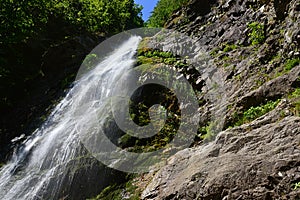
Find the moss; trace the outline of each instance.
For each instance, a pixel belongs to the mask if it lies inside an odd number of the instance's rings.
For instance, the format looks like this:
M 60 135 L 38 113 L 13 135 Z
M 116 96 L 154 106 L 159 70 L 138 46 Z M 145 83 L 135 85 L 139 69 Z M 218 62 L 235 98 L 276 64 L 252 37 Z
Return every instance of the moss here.
M 167 110 L 168 114 L 165 123 L 160 131 L 154 136 L 150 138 L 144 139 L 133 138 L 128 135 L 124 135 L 120 140 L 120 145 L 128 149 L 126 151 L 135 152 L 149 152 L 157 150 L 167 146 L 176 134 L 180 123 L 180 113 L 178 101 L 172 91 L 165 88 L 155 89 L 156 92 L 150 91 L 151 95 L 158 97 L 161 105 Z M 166 70 L 165 66 L 169 66 L 170 65 L 181 71 L 180 73 L 184 75 L 188 74 L 187 70 L 189 65 L 186 61 L 186 59 L 182 59 L 178 56 L 174 55 L 170 52 L 166 52 L 155 49 L 149 49 L 145 48 L 138 51 L 138 59 L 137 66 L 134 68 L 144 77 L 143 75 L 150 76 L 150 77 L 158 75 L 159 79 L 166 81 L 172 81 L 171 77 L 175 77 L 171 74 L 170 70 Z M 132 118 L 134 122 L 140 125 L 144 125 L 149 124 L 150 120 L 148 112 L 149 106 L 146 101 L 140 102 L 140 106 L 138 106 L 138 102 L 134 104 L 136 110 L 140 111 L 131 114 Z M 189 96 L 193 91 L 186 91 Z
M 224 63 L 224 65 L 223 65 L 225 68 L 231 65 L 228 63 Z
M 220 59 L 223 61 L 229 61 L 231 58 L 229 56 L 225 55 Z
M 281 61 L 282 60 L 282 56 L 279 52 L 279 54 L 274 55 L 269 62 L 269 64 L 273 65 Z
M 138 55 L 142 55 L 144 53 L 142 52 L 146 52 L 152 49 L 149 48 L 149 43 L 150 39 L 149 37 L 145 37 L 139 44 L 138 49 Z
M 147 64 L 151 64 L 164 63 L 169 65 L 173 64 L 177 63 L 176 62 L 179 58 L 171 53 L 172 52 L 166 52 L 154 49 L 148 48 L 146 44 L 141 44 L 138 50 L 137 66 L 138 65 Z M 142 42 L 147 43 L 146 39 Z
M 292 105 L 293 105 L 292 113 L 293 112 L 295 116 L 299 116 L 300 118 L 300 100 L 295 101 Z
M 76 75 L 77 74 L 73 73 L 69 75 L 64 78 L 61 82 L 61 86 L 62 90 L 64 88 L 66 88 L 71 85 L 74 81 L 76 77 Z

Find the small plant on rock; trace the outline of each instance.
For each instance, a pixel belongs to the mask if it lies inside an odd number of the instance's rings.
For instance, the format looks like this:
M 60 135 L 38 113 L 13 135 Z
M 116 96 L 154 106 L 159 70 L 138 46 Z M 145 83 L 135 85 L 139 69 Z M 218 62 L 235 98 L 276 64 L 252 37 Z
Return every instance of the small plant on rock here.
M 234 44 L 226 44 L 223 50 L 225 52 L 229 52 L 236 49 L 238 47 Z
M 294 185 L 294 190 L 300 189 L 300 182 L 296 183 Z
M 235 126 L 239 126 L 243 124 L 248 123 L 260 117 L 274 109 L 278 104 L 281 100 L 279 99 L 275 101 L 269 101 L 265 104 L 259 105 L 261 106 L 253 107 L 253 106 L 244 112 L 242 117 L 235 123 Z M 238 116 L 234 117 L 237 118 L 238 118 Z
M 298 58 L 293 58 L 295 59 L 290 59 L 286 61 L 285 68 L 284 66 L 285 71 L 289 71 L 295 67 L 296 66 L 300 64 L 300 59 Z
M 250 38 L 252 45 L 255 45 L 260 44 L 265 41 L 265 36 L 264 25 L 260 23 L 256 22 L 251 22 L 253 23 L 248 24 L 248 28 L 249 27 L 251 31 L 248 35 Z

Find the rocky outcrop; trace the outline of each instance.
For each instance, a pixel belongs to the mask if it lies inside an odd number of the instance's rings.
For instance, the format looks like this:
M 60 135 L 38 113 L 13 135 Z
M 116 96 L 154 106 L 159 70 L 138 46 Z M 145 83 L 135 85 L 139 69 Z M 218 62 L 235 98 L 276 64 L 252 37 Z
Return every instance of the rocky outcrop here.
M 210 125 L 213 119 L 212 112 L 224 112 L 222 131 L 218 133 L 214 141 L 197 144 L 193 147 L 180 152 L 169 159 L 167 165 L 161 169 L 151 178 L 146 187 L 141 187 L 143 199 L 300 199 L 300 190 L 295 185 L 300 182 L 300 137 L 299 96 L 295 91 L 299 90 L 300 67 L 299 62 L 299 30 L 300 24 L 299 0 L 285 1 L 246 1 L 232 0 L 224 1 L 210 2 L 210 7 L 206 8 L 207 2 L 203 2 L 208 13 L 198 12 L 193 8 L 195 1 L 180 10 L 166 23 L 166 27 L 171 28 L 188 35 L 196 41 L 192 47 L 210 54 L 214 69 L 213 73 L 221 75 L 222 94 L 219 98 L 224 99 L 222 109 L 209 99 L 208 87 L 204 70 L 200 77 L 205 84 L 199 89 L 201 102 L 199 111 L 201 115 L 200 125 Z M 246 115 L 260 108 L 270 102 L 281 101 L 274 110 L 268 111 L 247 121 L 243 121 Z M 161 48 L 172 49 L 172 39 L 166 39 L 166 43 L 160 41 Z M 189 58 L 198 70 L 197 57 Z M 182 40 L 178 40 L 179 45 L 187 47 Z M 252 42 L 258 38 L 260 42 Z
M 158 172 L 144 191 L 142 195 L 142 199 L 295 199 L 300 198 L 300 190 L 294 190 L 294 183 L 300 182 L 300 151 L 299 147 L 300 141 L 300 117 L 289 116 L 282 119 L 278 118 L 278 112 L 287 110 L 289 105 L 287 101 L 282 101 L 276 110 L 250 124 L 224 131 L 219 134 L 214 142 L 202 145 L 198 148 L 188 149 L 179 153 L 170 159 L 167 165 Z

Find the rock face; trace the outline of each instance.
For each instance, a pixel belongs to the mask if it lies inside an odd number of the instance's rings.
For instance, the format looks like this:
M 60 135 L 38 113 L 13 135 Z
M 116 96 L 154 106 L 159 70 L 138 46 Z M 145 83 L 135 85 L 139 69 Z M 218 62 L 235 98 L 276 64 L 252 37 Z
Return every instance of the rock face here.
M 157 172 L 147 186 L 143 188 L 142 199 L 236 199 L 300 199 L 300 190 L 294 185 L 300 182 L 300 136 L 299 95 L 295 95 L 295 90 L 299 90 L 300 71 L 299 58 L 300 19 L 299 0 L 283 1 L 251 1 L 228 0 L 214 2 L 194 1 L 174 14 L 165 26 L 174 29 L 195 39 L 198 47 L 210 54 L 217 72 L 222 75 L 222 85 L 224 93 L 219 98 L 224 99 L 225 115 L 223 128 L 214 141 L 201 144 L 180 152 L 169 159 L 168 164 Z M 209 85 L 205 84 L 198 90 L 201 91 L 200 99 L 204 99 L 199 110 L 201 115 L 200 125 L 208 125 L 212 120 L 212 110 L 220 109 L 208 98 Z M 264 105 L 271 101 L 280 101 L 276 108 L 250 120 L 243 121 L 246 114 Z M 199 6 L 204 3 L 203 9 L 207 12 L 197 12 L 195 5 Z M 200 79 L 205 82 L 205 77 L 203 73 Z M 293 67 L 289 69 L 290 63 L 294 62 Z M 256 38 L 261 41 L 255 42 Z
M 183 151 L 179 153 L 169 160 L 168 165 L 159 171 L 145 190 L 142 195 L 142 199 L 295 199 L 300 198 L 300 190 L 294 190 L 293 183 L 299 182 L 300 178 L 300 151 L 299 147 L 300 141 L 300 121 L 299 117 L 287 117 L 283 119 L 276 119 L 276 112 L 272 112 L 270 115 L 265 117 L 250 124 L 222 132 L 218 136 L 214 142 L 196 148 Z M 276 111 L 284 110 L 287 106 L 283 101 L 282 104 Z

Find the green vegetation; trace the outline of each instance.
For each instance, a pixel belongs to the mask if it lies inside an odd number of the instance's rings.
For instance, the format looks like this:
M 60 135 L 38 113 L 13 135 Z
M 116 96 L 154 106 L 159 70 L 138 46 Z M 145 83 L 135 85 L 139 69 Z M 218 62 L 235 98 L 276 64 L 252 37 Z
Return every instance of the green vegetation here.
M 170 19 L 171 15 L 178 9 L 188 2 L 190 0 L 159 0 L 157 4 L 152 13 L 152 14 L 147 22 L 147 26 L 150 27 L 163 27 L 167 20 Z
M 287 73 L 296 66 L 300 64 L 300 59 L 298 58 L 292 58 L 294 59 L 290 59 L 286 60 L 285 65 L 284 63 L 283 69 L 277 70 L 274 76 L 276 78 L 283 75 Z
M 298 182 L 294 184 L 294 190 L 300 189 L 300 182 Z
M 91 53 L 93 54 L 88 54 L 85 58 L 82 64 L 84 66 L 85 66 L 86 69 L 89 70 L 93 67 L 95 66 L 99 59 L 97 55 L 98 54 L 95 54 Z
M 288 59 L 285 64 L 284 69 L 287 73 L 289 71 L 292 69 L 296 66 L 300 64 L 300 60 L 299 58 L 295 58 L 293 59 Z
M 144 93 L 150 96 L 143 97 L 145 100 L 138 102 L 132 102 L 131 106 L 130 116 L 135 123 L 141 126 L 146 125 L 150 123 L 149 110 L 153 103 L 162 105 L 165 109 L 163 113 L 167 112 L 169 114 L 165 118 L 164 124 L 159 124 L 159 127 L 162 127 L 160 131 L 153 137 L 144 139 L 140 139 L 133 137 L 128 134 L 123 135 L 119 140 L 119 145 L 131 152 L 149 152 L 157 150 L 167 146 L 177 133 L 180 124 L 181 112 L 178 105 L 178 101 L 174 93 L 170 90 L 162 86 L 153 85 L 149 85 L 143 88 Z M 153 49 L 149 49 L 144 45 L 145 41 L 141 41 L 143 43 L 139 46 L 137 63 L 135 69 L 145 77 L 151 77 L 155 76 L 165 81 L 172 81 L 171 77 L 176 78 L 171 74 L 170 70 L 166 70 L 163 66 L 170 65 L 175 68 L 182 70 L 184 75 L 189 65 L 183 60 L 169 52 L 165 52 Z M 188 91 L 185 95 L 189 95 Z M 183 140 L 186 138 L 180 138 Z
M 288 97 L 289 97 L 290 100 L 291 98 L 292 104 L 292 111 L 296 116 L 300 116 L 300 88 L 296 88 Z
M 225 46 L 223 50 L 225 52 L 229 52 L 233 50 L 237 49 L 237 45 L 233 44 L 225 44 Z
M 239 119 L 235 124 L 235 126 L 239 126 L 243 124 L 248 123 L 260 117 L 274 109 L 278 104 L 280 101 L 280 99 L 279 99 L 275 101 L 269 101 L 265 104 L 259 105 L 261 106 L 253 107 L 253 106 L 247 110 L 243 113 L 242 117 L 240 117 L 237 115 L 233 118 L 239 118 Z
M 215 128 L 216 124 L 217 123 L 211 122 L 206 126 L 204 127 L 200 127 L 198 130 L 198 131 L 200 134 L 200 139 L 202 140 L 211 141 L 214 137 L 216 134 Z
M 138 188 L 138 187 L 134 185 L 134 181 L 133 178 L 135 178 L 131 175 L 130 175 L 126 178 L 128 179 L 126 183 L 121 184 L 117 185 L 111 185 L 105 188 L 97 197 L 88 200 L 120 200 L 124 199 L 124 195 L 128 196 L 126 198 L 126 199 L 131 200 L 139 200 L 140 198 L 141 192 Z
M 300 88 L 297 88 L 294 90 L 295 91 L 290 94 L 292 95 L 289 95 L 289 98 L 300 98 Z
M 38 89 L 43 87 L 38 87 L 42 81 L 47 81 L 53 83 L 52 85 L 43 84 L 44 92 L 49 92 L 49 87 L 57 91 L 65 89 L 74 79 L 76 71 L 76 67 L 79 67 L 85 53 L 96 44 L 90 44 L 96 42 L 103 37 L 109 36 L 127 29 L 143 26 L 143 21 L 141 17 L 141 6 L 136 5 L 133 0 L 22 0 L 1 0 L 0 15 L 0 112 L 10 112 L 17 107 L 21 105 L 25 113 L 30 114 L 26 109 L 30 110 L 32 108 L 25 108 L 28 104 L 24 105 L 24 99 L 31 99 L 35 96 L 40 95 L 44 95 Z M 55 66 L 55 55 L 58 61 L 71 63 L 72 67 L 65 70 L 54 66 L 51 69 L 51 64 Z M 84 63 L 90 66 L 97 59 L 91 54 Z M 57 50 L 63 54 L 51 55 Z M 39 102 L 32 106 L 37 107 L 43 103 Z M 59 75 L 51 77 L 52 73 Z M 50 98 L 56 98 L 54 94 Z M 78 47 L 80 41 L 82 46 Z M 4 131 L 8 128 L 4 126 Z
M 164 63 L 169 65 L 174 64 L 175 64 L 178 59 L 173 54 L 169 52 L 165 52 L 157 50 L 146 50 L 148 51 L 139 52 L 138 60 L 137 64 L 139 65 L 144 64 L 149 64 Z
M 221 50 L 219 48 L 215 48 L 211 50 L 213 51 L 210 52 L 210 55 L 213 57 L 215 57 L 219 54 L 217 53 Z
M 213 49 L 212 50 L 210 53 L 211 56 L 214 57 L 220 56 L 222 53 L 226 53 L 234 50 L 238 48 L 239 47 L 235 44 L 224 43 L 226 44 L 222 44 L 221 47 L 217 47 Z
M 169 106 L 169 113 L 167 117 L 165 122 L 163 121 L 161 122 L 165 124 L 159 124 L 158 126 L 162 128 L 156 135 L 150 138 L 140 139 L 133 137 L 128 134 L 123 135 L 120 139 L 119 142 L 121 146 L 129 151 L 134 152 L 149 152 L 154 151 L 166 146 L 173 138 L 176 135 L 178 127 L 180 123 L 179 122 L 180 118 L 176 116 L 180 115 L 179 107 L 175 105 L 174 100 L 174 96 L 170 92 L 164 91 L 161 87 L 156 94 L 156 98 L 161 99 L 161 104 L 167 105 L 165 107 Z M 144 102 L 137 104 L 137 106 L 132 108 L 131 112 L 131 116 L 133 121 L 140 126 L 146 125 L 150 123 L 149 112 L 148 110 L 150 106 L 145 105 Z M 172 111 L 176 110 L 175 113 Z
M 251 32 L 248 35 L 250 38 L 252 45 L 255 45 L 260 44 L 265 41 L 265 36 L 264 25 L 257 22 L 251 22 L 253 23 L 249 23 L 248 26 L 249 27 Z
M 1 0 L 0 31 L 1 38 L 0 43 L 6 42 L 16 42 L 31 39 L 29 38 L 45 30 L 51 23 L 55 23 L 59 26 L 74 26 L 74 30 L 104 33 L 114 33 L 119 32 L 125 29 L 141 26 L 143 22 L 140 16 L 141 7 L 136 5 L 133 0 L 76 0 L 72 1 L 66 0 L 30 0 L 26 1 L 10 0 Z

